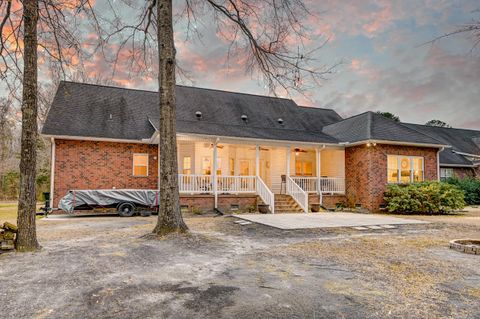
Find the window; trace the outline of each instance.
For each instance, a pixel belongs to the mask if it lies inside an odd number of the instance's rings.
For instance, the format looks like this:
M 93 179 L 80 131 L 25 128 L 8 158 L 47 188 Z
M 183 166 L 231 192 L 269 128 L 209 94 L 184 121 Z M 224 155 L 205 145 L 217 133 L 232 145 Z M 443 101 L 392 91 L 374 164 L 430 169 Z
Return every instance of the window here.
M 148 176 L 148 154 L 133 154 L 133 176 L 144 177 Z
M 191 173 L 191 158 L 190 156 L 187 156 L 183 157 L 183 174 L 188 175 L 192 174 Z
M 250 172 L 250 164 L 248 160 L 241 160 L 240 163 L 240 176 L 249 176 Z
M 209 157 L 203 157 L 202 162 L 202 174 L 205 175 L 211 175 L 211 158 Z
M 220 168 L 222 168 L 221 164 L 222 166 L 222 162 L 221 158 L 217 158 L 217 164 L 216 168 L 217 168 L 216 174 L 219 175 L 223 174 L 222 173 L 222 169 Z
M 232 157 L 231 159 L 230 157 L 229 162 L 230 176 L 234 176 L 235 174 L 235 161 Z
M 312 168 L 313 166 L 311 161 L 304 161 L 296 160 L 295 163 L 295 175 L 298 176 L 312 176 L 313 174 Z
M 454 176 L 453 172 L 453 168 L 441 168 L 440 171 L 440 179 L 443 181 L 447 180 L 447 179 L 452 177 Z
M 424 180 L 424 161 L 423 157 L 402 156 L 392 155 L 388 155 L 387 162 L 387 177 L 388 183 L 403 183 L 420 182 Z

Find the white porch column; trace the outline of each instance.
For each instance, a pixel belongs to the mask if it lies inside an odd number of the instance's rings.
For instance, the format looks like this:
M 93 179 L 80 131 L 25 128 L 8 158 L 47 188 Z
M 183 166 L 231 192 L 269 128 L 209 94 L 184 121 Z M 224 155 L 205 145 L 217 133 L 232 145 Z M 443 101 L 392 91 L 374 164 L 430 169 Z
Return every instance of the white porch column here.
M 290 175 L 290 169 L 291 153 L 291 146 L 289 146 L 287 147 L 286 160 L 286 166 L 287 164 L 286 171 L 286 176 L 289 177 Z
M 256 145 L 255 151 L 256 151 L 255 168 L 255 174 L 258 178 L 260 175 L 260 146 L 258 145 Z
M 212 172 L 214 199 L 214 208 L 217 209 L 218 207 L 218 201 L 217 182 L 217 165 L 218 159 L 217 161 L 218 153 L 217 146 L 217 142 L 216 140 L 213 144 L 213 172 Z

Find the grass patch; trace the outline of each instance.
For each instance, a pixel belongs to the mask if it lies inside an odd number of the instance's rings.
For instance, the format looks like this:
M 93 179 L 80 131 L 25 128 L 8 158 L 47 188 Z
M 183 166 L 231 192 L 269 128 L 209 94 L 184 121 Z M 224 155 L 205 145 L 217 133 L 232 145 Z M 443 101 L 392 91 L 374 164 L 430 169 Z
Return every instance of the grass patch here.
M 15 202 L 7 202 L 3 203 L 0 203 L 0 222 L 3 223 L 4 221 L 13 222 L 16 224 L 17 214 L 17 203 Z
M 16 202 L 0 202 L 0 223 L 2 223 L 6 221 L 16 224 L 17 218 L 17 213 L 18 203 Z M 39 208 L 44 204 L 42 203 L 37 203 L 37 211 L 39 211 Z

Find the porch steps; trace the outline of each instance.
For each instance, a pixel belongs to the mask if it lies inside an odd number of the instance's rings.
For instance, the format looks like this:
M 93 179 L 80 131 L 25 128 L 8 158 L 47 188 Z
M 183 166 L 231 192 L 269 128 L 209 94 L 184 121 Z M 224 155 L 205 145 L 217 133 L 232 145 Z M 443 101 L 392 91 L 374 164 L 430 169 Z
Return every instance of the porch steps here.
M 302 213 L 303 211 L 301 208 L 290 195 L 280 194 L 275 194 L 275 213 Z

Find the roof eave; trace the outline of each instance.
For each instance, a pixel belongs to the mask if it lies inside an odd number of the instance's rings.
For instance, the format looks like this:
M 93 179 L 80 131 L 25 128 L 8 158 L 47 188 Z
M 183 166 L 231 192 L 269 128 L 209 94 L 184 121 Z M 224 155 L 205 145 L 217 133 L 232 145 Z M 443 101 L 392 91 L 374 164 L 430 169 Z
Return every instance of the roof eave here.
M 452 146 L 448 145 L 441 144 L 421 143 L 404 142 L 400 141 L 383 140 L 371 139 L 366 139 L 368 140 L 364 140 L 352 142 L 342 142 L 341 144 L 347 147 L 349 147 L 361 145 L 370 143 L 385 144 L 393 145 L 414 146 L 422 147 L 443 148 L 449 148 Z
M 126 143 L 130 143 L 149 144 L 148 141 L 151 139 L 144 139 L 140 140 L 134 139 L 120 139 L 114 138 L 100 137 L 78 136 L 61 135 L 51 134 L 47 134 L 41 133 L 41 135 L 48 138 L 61 139 L 69 140 L 88 141 L 110 142 Z
M 440 166 L 443 167 L 451 167 L 468 168 L 474 168 L 480 166 L 480 162 L 479 164 L 452 164 L 440 163 Z

